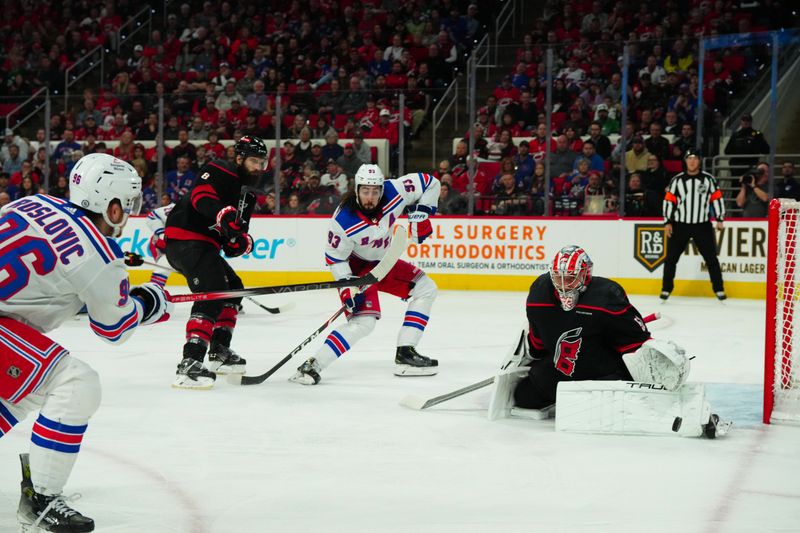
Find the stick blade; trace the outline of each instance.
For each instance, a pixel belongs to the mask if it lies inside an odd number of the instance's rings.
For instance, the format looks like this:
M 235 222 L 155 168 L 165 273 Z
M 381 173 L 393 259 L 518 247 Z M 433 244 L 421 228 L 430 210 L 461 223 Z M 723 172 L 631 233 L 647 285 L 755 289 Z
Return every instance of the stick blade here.
M 242 374 L 226 374 L 225 378 L 227 382 L 228 383 L 232 385 L 237 386 L 241 385 L 244 377 Z
M 408 242 L 408 231 L 406 227 L 397 223 L 394 227 L 392 240 L 384 256 L 378 264 L 370 272 L 378 281 L 382 280 L 394 266 L 397 261 L 406 250 Z
M 280 305 L 278 309 L 279 309 L 280 314 L 281 313 L 287 312 L 295 308 L 296 304 L 293 302 L 288 302 L 288 303 Z
M 429 406 L 427 400 L 418 396 L 413 395 L 409 395 L 400 400 L 399 404 L 404 407 L 414 410 L 423 410 Z

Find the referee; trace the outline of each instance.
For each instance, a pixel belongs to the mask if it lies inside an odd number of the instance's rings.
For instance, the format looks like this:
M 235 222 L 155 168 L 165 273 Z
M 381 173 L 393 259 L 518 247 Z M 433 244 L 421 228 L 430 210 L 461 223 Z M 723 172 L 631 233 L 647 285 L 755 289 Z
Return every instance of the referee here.
M 674 176 L 670 182 L 663 203 L 663 210 L 667 243 L 667 253 L 663 273 L 661 299 L 666 301 L 672 292 L 677 263 L 690 239 L 693 239 L 706 263 L 714 292 L 719 301 L 726 299 L 720 265 L 717 256 L 715 234 L 709 218 L 710 207 L 714 210 L 717 230 L 722 230 L 725 210 L 721 192 L 718 188 L 716 180 L 712 175 L 700 170 L 700 153 L 694 150 L 687 150 L 685 157 L 685 171 Z

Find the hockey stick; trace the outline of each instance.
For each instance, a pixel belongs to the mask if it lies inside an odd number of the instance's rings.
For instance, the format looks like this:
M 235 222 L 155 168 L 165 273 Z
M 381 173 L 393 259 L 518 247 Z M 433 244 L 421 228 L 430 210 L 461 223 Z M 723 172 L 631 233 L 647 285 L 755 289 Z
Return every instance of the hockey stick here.
M 342 306 L 328 319 L 310 335 L 306 338 L 280 361 L 275 365 L 263 374 L 252 376 L 245 376 L 233 374 L 229 374 L 227 378 L 230 383 L 237 385 L 250 385 L 261 384 L 285 364 L 322 332 L 344 312 L 346 307 Z
M 393 238 L 384 256 L 376 266 L 367 274 L 361 277 L 327 282 L 314 282 L 310 283 L 260 287 L 247 289 L 238 289 L 223 291 L 214 291 L 202 293 L 195 293 L 176 295 L 170 295 L 169 300 L 174 303 L 179 303 L 225 299 L 268 294 L 279 294 L 293 292 L 301 292 L 325 289 L 362 286 L 375 284 L 385 277 L 394 266 L 399 257 L 405 252 L 408 238 L 406 226 L 396 225 Z
M 154 262 L 145 260 L 139 255 L 132 252 L 125 252 L 125 263 L 129 266 L 149 266 L 177 273 L 177 271 L 165 265 L 160 265 Z M 244 297 L 249 301 L 268 312 L 272 314 L 278 314 L 286 312 L 293 308 L 295 304 L 291 302 L 278 307 L 272 307 L 266 306 L 251 297 Z
M 423 410 L 435 405 L 480 389 L 492 384 L 495 378 L 494 376 L 446 394 L 427 399 L 427 400 L 414 395 L 410 395 L 403 398 L 399 403 L 402 406 L 415 410 Z M 660 318 L 660 313 L 653 313 L 642 318 L 645 323 L 651 322 Z

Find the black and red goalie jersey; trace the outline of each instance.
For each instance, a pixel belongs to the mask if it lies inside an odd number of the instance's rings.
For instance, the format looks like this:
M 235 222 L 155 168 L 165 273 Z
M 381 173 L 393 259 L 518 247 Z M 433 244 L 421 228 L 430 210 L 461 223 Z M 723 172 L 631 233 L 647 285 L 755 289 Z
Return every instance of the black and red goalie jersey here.
M 165 236 L 166 240 L 196 240 L 208 242 L 219 248 L 225 240 L 219 231 L 213 229 L 217 222 L 217 216 L 220 210 L 228 206 L 237 207 L 242 185 L 251 185 L 249 176 L 240 174 L 240 167 L 226 160 L 218 159 L 206 164 L 200 169 L 196 183 L 189 193 L 178 200 L 166 221 Z
M 563 308 L 549 272 L 538 277 L 531 286 L 527 301 L 527 314 L 529 325 L 529 344 L 534 361 L 531 366 L 531 377 L 538 374 L 536 381 L 545 386 L 554 401 L 557 382 L 568 380 L 599 380 L 632 379 L 620 356 L 638 349 L 650 336 L 641 315 L 629 301 L 624 290 L 618 283 L 603 277 L 592 277 L 581 294 L 577 304 L 567 312 Z

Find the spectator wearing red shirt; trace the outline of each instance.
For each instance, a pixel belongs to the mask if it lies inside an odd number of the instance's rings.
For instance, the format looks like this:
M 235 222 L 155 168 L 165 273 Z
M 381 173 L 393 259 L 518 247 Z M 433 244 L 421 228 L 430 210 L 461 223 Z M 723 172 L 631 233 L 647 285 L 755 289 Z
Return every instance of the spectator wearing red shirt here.
M 392 114 L 389 110 L 384 108 L 380 111 L 378 123 L 374 124 L 368 138 L 376 139 L 383 138 L 389 139 L 390 148 L 397 148 L 399 141 L 399 130 L 397 122 L 391 122 Z
M 501 84 L 493 92 L 493 97 L 494 95 L 499 103 L 505 99 L 509 99 L 514 102 L 520 101 L 520 90 L 512 85 L 512 76 L 508 75 L 502 79 Z
M 213 154 L 215 158 L 222 158 L 225 153 L 225 148 L 222 144 L 218 142 L 219 137 L 217 132 L 213 129 L 208 135 L 208 143 L 205 144 L 204 147 L 207 153 Z
M 31 162 L 27 161 L 22 161 L 21 170 L 14 173 L 9 177 L 8 185 L 18 187 L 22 181 L 23 178 L 30 177 L 34 183 L 38 185 L 40 182 L 40 177 L 38 173 L 34 171 Z
M 119 138 L 119 145 L 113 149 L 112 155 L 117 158 L 129 162 L 133 160 L 133 151 L 134 147 L 133 138 L 133 133 L 129 130 L 125 130 Z
M 248 113 L 248 109 L 237 100 L 233 100 L 231 103 L 231 108 L 225 113 L 228 124 L 237 129 L 240 129 L 246 122 Z
M 215 98 L 210 96 L 206 98 L 206 107 L 200 111 L 200 118 L 208 127 L 212 127 L 217 124 L 219 119 L 220 113 L 216 106 Z
M 549 144 L 549 152 L 555 152 L 556 148 L 556 143 L 554 139 L 550 138 L 549 141 L 546 137 L 546 132 L 547 128 L 545 123 L 540 123 L 537 128 L 536 133 L 536 137 L 530 141 L 530 151 L 534 156 L 538 153 L 545 153 Z
M 398 89 L 405 88 L 408 78 L 404 70 L 403 64 L 399 61 L 394 61 L 391 72 L 386 77 L 386 86 L 391 89 Z

